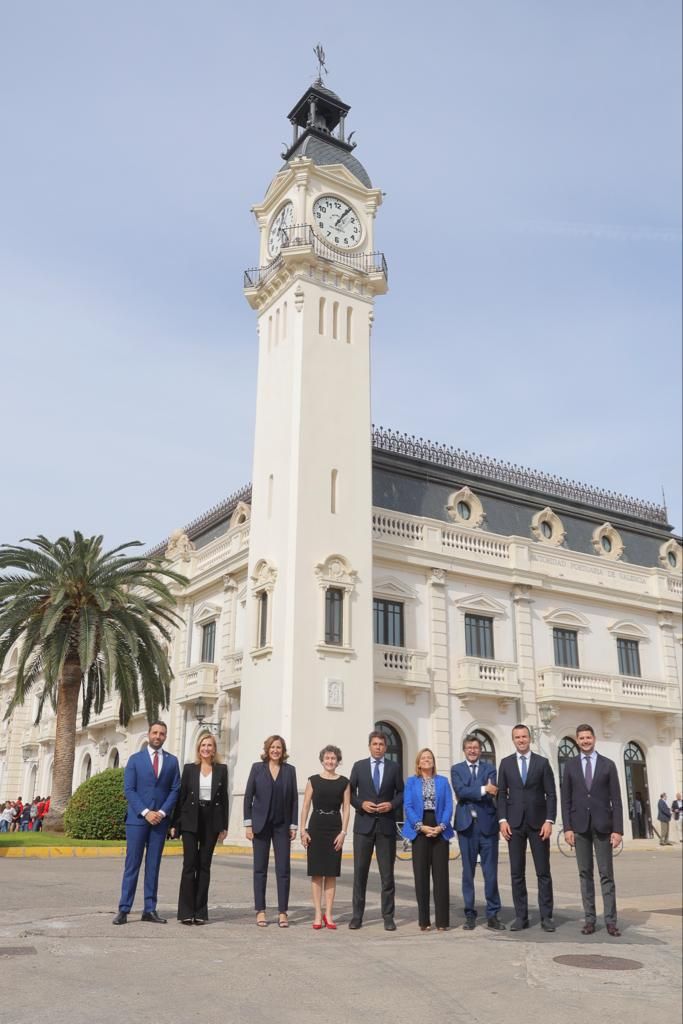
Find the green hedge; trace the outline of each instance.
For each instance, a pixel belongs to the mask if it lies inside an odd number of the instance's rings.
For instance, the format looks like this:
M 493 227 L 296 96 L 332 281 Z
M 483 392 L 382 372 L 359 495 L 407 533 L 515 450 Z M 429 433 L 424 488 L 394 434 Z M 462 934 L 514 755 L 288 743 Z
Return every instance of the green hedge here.
M 68 836 L 79 839 L 125 840 L 125 818 L 127 807 L 123 785 L 124 768 L 106 770 L 92 777 L 81 785 L 72 796 L 66 808 L 64 819 L 64 829 Z

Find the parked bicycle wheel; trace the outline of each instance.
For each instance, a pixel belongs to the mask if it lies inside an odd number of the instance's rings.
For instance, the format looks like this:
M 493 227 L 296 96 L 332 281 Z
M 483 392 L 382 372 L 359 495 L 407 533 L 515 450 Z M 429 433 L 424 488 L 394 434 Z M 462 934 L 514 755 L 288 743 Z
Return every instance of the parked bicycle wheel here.
M 452 861 L 458 860 L 461 854 L 459 843 L 456 834 L 449 842 L 449 860 Z
M 565 857 L 571 858 L 575 857 L 575 847 L 570 845 L 565 838 L 564 830 L 560 829 L 557 834 L 556 844 L 559 850 Z M 623 837 L 614 849 L 613 847 L 613 857 L 619 856 L 624 848 Z
M 399 860 L 412 860 L 412 845 L 411 841 L 405 838 L 402 831 L 403 825 L 405 823 L 401 822 L 396 822 L 396 828 L 398 835 L 396 850 L 396 855 Z

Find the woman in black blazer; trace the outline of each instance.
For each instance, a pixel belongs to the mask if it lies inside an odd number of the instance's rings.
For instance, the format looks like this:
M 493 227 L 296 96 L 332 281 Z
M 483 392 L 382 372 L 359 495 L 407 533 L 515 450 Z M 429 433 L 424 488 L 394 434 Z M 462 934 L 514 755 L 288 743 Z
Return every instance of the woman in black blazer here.
M 216 842 L 225 838 L 228 825 L 228 783 L 227 766 L 220 763 L 215 737 L 209 731 L 200 735 L 197 742 L 194 762 L 184 765 L 179 798 L 174 815 L 174 832 L 182 833 L 183 849 L 183 863 L 179 895 L 177 917 L 184 924 L 204 925 L 208 919 L 208 896 L 211 862 Z
M 245 789 L 244 802 L 244 822 L 247 838 L 253 845 L 254 895 L 257 927 L 266 927 L 266 884 L 271 841 L 274 849 L 278 899 L 278 923 L 281 928 L 288 928 L 288 906 L 290 883 L 290 859 L 291 843 L 296 836 L 298 812 L 298 794 L 295 767 L 286 763 L 288 755 L 285 741 L 281 736 L 271 735 L 265 740 L 261 760 L 253 764 Z

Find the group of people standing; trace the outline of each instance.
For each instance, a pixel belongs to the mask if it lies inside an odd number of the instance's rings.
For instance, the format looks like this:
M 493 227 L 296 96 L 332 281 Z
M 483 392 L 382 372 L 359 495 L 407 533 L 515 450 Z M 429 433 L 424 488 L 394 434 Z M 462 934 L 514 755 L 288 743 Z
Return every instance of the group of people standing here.
M 43 797 L 37 796 L 32 800 L 23 801 L 20 795 L 16 801 L 6 801 L 0 805 L 0 833 L 19 831 L 41 831 L 44 817 L 48 813 L 50 805 L 50 797 Z
M 530 927 L 526 873 L 526 852 L 529 845 L 537 877 L 541 928 L 554 932 L 550 841 L 557 814 L 557 793 L 550 761 L 531 750 L 531 731 L 521 723 L 511 730 L 515 753 L 501 760 L 499 772 L 482 758 L 479 738 L 472 734 L 463 739 L 464 760 L 451 766 L 450 779 L 438 774 L 434 753 L 426 747 L 417 754 L 413 773 L 405 783 L 397 763 L 386 757 L 387 741 L 382 731 L 372 731 L 368 737 L 369 756 L 354 763 L 348 778 L 338 772 L 343 754 L 334 744 L 320 750 L 321 770 L 306 782 L 300 820 L 297 779 L 283 737 L 273 734 L 265 740 L 261 757 L 251 768 L 244 795 L 244 829 L 253 849 L 253 889 L 257 928 L 267 927 L 266 887 L 271 845 L 274 852 L 279 928 L 289 928 L 290 853 L 299 831 L 312 884 L 313 929 L 336 929 L 334 902 L 351 807 L 355 810 L 353 841 L 354 868 L 350 930 L 362 928 L 370 863 L 375 853 L 381 880 L 381 913 L 386 931 L 396 930 L 394 866 L 399 819 L 403 818 L 402 835 L 411 842 L 419 929 L 431 930 L 430 880 L 433 891 L 435 929 L 445 932 L 450 926 L 449 843 L 456 833 L 462 856 L 462 891 L 466 931 L 476 927 L 475 874 L 478 862 L 483 872 L 487 928 L 504 931 L 497 877 L 499 840 L 508 842 L 514 911 L 511 932 Z M 177 916 L 184 925 L 207 922 L 211 860 L 217 842 L 225 837 L 228 824 L 228 779 L 211 732 L 199 736 L 194 762 L 185 765 L 181 778 L 177 758 L 163 750 L 167 726 L 157 721 L 150 726 L 147 747 L 130 758 L 125 769 L 127 851 L 119 909 L 113 924 L 125 924 L 133 903 L 140 866 L 146 851 L 143 921 L 167 923 L 157 912 L 158 873 L 166 834 L 183 836 L 183 860 Z M 575 730 L 580 754 L 565 765 L 561 796 L 565 837 L 575 847 L 585 919 L 581 934 L 590 935 L 596 930 L 594 857 L 598 865 L 607 933 L 619 937 L 612 856 L 623 835 L 623 815 L 616 765 L 596 751 L 594 729 L 585 723 Z

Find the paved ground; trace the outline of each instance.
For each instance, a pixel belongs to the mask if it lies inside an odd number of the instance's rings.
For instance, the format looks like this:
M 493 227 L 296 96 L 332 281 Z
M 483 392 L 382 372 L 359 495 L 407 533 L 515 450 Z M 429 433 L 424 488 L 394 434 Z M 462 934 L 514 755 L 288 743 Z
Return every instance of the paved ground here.
M 361 932 L 348 931 L 352 863 L 344 860 L 338 898 L 339 931 L 314 933 L 304 863 L 294 862 L 290 929 L 255 929 L 251 898 L 251 860 L 242 856 L 220 856 L 214 860 L 209 927 L 188 929 L 174 920 L 181 860 L 167 857 L 162 867 L 159 909 L 171 919 L 165 927 L 141 923 L 137 912 L 126 927 L 113 928 L 122 864 L 120 859 L 1 860 L 0 968 L 3 1024 L 28 1024 L 47 1016 L 51 1024 L 101 1024 L 135 1018 L 154 1018 L 169 1024 L 200 1020 L 206 1024 L 269 1020 L 269 1024 L 306 1024 L 328 1018 L 336 1022 L 438 1021 L 477 1024 L 523 1014 L 526 1024 L 560 1021 L 590 1011 L 604 1024 L 614 1021 L 680 1018 L 681 908 L 681 849 L 624 852 L 615 863 L 623 938 L 610 940 L 603 927 L 591 938 L 581 938 L 576 864 L 556 854 L 552 857 L 558 932 L 546 936 L 537 925 L 518 935 L 485 930 L 418 933 L 410 863 L 397 863 L 397 933 L 384 933 L 379 913 L 377 873 L 371 875 L 367 921 Z M 557 964 L 555 957 L 579 954 L 618 958 L 612 965 L 635 970 L 597 970 Z M 460 870 L 458 861 L 451 866 L 453 924 L 461 925 Z M 501 861 L 502 899 L 509 908 L 508 863 Z

